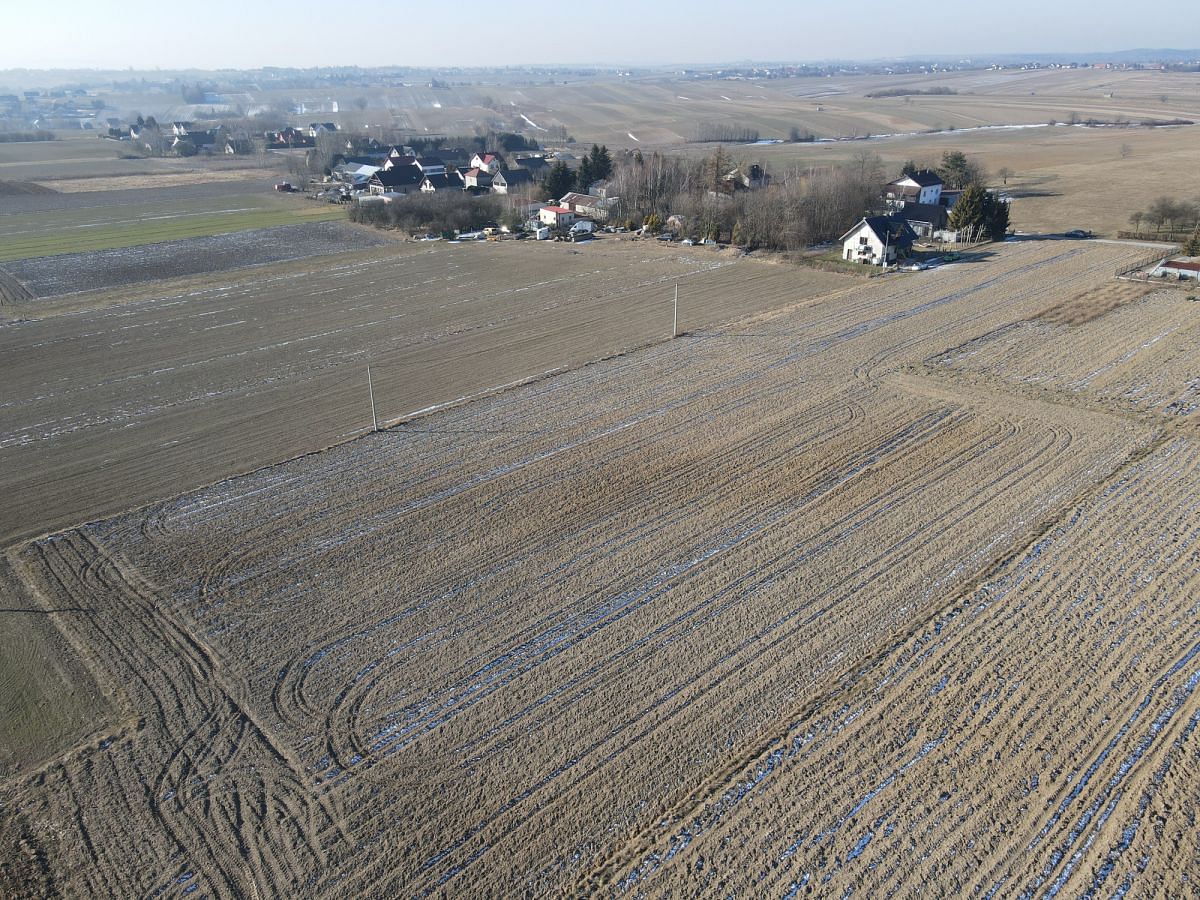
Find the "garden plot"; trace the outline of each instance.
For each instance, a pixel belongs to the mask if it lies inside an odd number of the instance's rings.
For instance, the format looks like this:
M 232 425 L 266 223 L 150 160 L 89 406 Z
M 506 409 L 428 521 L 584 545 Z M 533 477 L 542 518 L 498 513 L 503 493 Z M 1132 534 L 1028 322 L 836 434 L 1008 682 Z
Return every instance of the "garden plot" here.
M 1159 797 L 1176 832 L 1189 817 L 1197 656 L 1192 590 L 1200 449 L 1137 415 L 1004 388 L 1008 381 L 924 376 L 920 362 L 1045 310 L 1053 291 L 1103 284 L 1128 249 L 1031 243 L 1000 248 L 990 264 L 876 281 L 571 369 L 315 453 L 32 542 L 17 555 L 29 581 L 112 697 L 116 712 L 95 742 L 49 764 L 38 777 L 0 786 L 0 824 L 28 852 L 4 856 L 13 885 L 42 881 L 64 894 L 140 895 L 170 892 L 399 896 L 584 893 L 784 895 L 868 887 L 905 893 L 932 882 L 977 891 L 1150 885 L 1189 864 L 1190 840 L 1156 841 Z M 695 296 L 796 290 L 793 269 L 636 248 L 568 256 L 564 248 L 522 248 L 520 273 L 495 264 L 510 248 L 455 247 L 343 270 L 340 277 L 406 298 L 405 314 L 464 301 L 528 328 L 571 307 L 597 330 L 637 309 L 604 297 L 656 298 L 681 273 Z M 425 333 L 460 330 L 436 318 L 400 342 L 418 356 Z M 412 287 L 430 257 L 454 278 Z M 558 274 L 530 276 L 548 249 Z M 474 251 L 492 254 L 488 269 L 472 267 Z M 398 328 L 370 309 L 374 331 Z M 518 281 L 547 282 L 532 298 Z
M 14 260 L 5 264 L 6 269 L 39 296 L 45 297 L 81 291 L 103 289 L 189 275 L 215 273 L 234 268 L 341 253 L 391 243 L 387 239 L 341 223 L 317 222 L 255 229 L 216 235 L 154 242 L 113 249 Z

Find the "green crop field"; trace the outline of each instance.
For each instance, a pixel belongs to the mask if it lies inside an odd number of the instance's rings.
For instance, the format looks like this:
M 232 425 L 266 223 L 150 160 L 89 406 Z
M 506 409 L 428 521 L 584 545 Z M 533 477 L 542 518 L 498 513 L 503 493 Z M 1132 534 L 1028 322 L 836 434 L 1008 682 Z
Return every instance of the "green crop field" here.
M 329 204 L 308 204 L 294 199 L 252 195 L 247 197 L 227 197 L 168 204 L 153 204 L 135 207 L 119 207 L 10 216 L 0 220 L 0 261 L 118 248 L 183 238 L 207 236 L 265 227 L 344 218 L 344 210 Z

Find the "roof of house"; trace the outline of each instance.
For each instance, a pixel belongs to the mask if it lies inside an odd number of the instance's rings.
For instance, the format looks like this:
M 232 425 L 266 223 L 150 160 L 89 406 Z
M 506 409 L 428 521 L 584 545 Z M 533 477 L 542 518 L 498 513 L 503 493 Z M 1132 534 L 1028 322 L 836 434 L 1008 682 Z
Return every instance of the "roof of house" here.
M 412 185 L 420 183 L 425 176 L 415 165 L 401 165 L 388 170 L 378 170 L 372 178 L 372 182 L 384 187 L 394 187 Z
M 948 211 L 946 207 L 940 204 L 925 204 L 905 202 L 897 214 L 906 221 L 927 223 L 936 228 L 943 228 L 948 222 Z
M 840 240 L 844 241 L 863 227 L 869 228 L 880 241 L 896 247 L 911 246 L 917 237 L 907 222 L 886 216 L 869 216 L 862 219 L 842 236 Z
M 444 161 L 441 158 L 433 156 L 425 156 L 417 159 L 416 164 L 423 168 L 427 168 L 443 166 L 445 165 Z
M 436 174 L 426 175 L 423 180 L 423 185 L 427 183 L 431 187 L 436 190 L 443 189 L 461 189 L 463 185 L 461 177 L 456 173 L 448 173 L 446 174 L 438 173 Z
M 545 206 L 541 208 L 546 211 L 550 211 L 558 215 L 569 214 L 573 214 L 572 210 L 559 206 Z
M 929 187 L 943 184 L 942 179 L 935 172 L 928 170 L 924 170 L 898 178 L 890 184 L 898 184 L 903 181 L 910 179 L 921 187 Z
M 543 157 L 539 156 L 530 156 L 526 157 L 517 157 L 512 160 L 513 165 L 529 169 L 538 169 L 546 167 L 547 163 Z
M 507 185 L 529 182 L 532 181 L 532 173 L 526 170 L 520 169 L 512 169 L 497 173 L 494 180 L 501 181 Z
M 485 178 L 485 179 L 493 177 L 492 175 L 486 171 L 477 167 L 470 169 L 464 173 L 465 177 Z

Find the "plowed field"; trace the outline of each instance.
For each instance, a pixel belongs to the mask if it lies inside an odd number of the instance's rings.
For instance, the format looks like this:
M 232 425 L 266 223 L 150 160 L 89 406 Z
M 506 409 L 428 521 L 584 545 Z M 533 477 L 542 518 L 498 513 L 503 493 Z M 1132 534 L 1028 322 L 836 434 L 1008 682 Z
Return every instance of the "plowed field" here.
M 0 893 L 84 896 L 518 896 L 567 893 L 634 896 L 1189 895 L 1199 874 L 1197 815 L 1200 684 L 1200 448 L 1186 407 L 1200 308 L 1169 292 L 1113 291 L 1112 271 L 1142 249 L 1051 241 L 999 246 L 987 260 L 872 281 L 492 394 L 343 444 L 28 543 L 11 554 L 17 571 L 114 706 L 86 744 L 0 786 Z M 745 263 L 704 273 L 710 291 L 765 290 L 793 270 Z M 637 288 L 655 297 L 680 262 L 653 261 Z

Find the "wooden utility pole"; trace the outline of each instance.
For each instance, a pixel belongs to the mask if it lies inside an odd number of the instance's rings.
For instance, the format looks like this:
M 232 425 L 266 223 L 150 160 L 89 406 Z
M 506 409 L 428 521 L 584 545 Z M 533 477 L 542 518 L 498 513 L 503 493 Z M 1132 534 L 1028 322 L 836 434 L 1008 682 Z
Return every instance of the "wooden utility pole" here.
M 370 366 L 368 364 L 367 369 L 368 386 L 371 409 L 373 431 L 378 432 L 378 427 L 375 404 L 373 394 L 373 385 Z
M 673 315 L 672 338 L 676 338 L 678 333 L 677 327 L 678 317 L 678 302 L 679 286 L 676 282 L 674 294 Z

